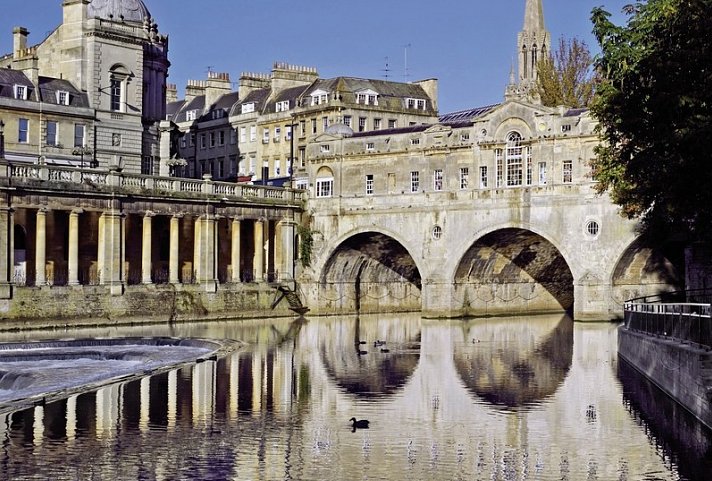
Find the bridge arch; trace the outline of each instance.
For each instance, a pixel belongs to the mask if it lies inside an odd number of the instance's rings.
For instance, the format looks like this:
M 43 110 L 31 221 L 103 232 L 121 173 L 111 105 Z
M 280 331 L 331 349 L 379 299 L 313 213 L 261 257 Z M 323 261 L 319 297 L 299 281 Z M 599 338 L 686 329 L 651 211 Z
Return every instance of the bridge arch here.
M 391 234 L 380 229 L 367 229 L 349 233 L 330 245 L 326 259 L 322 266 L 317 266 L 319 277 L 317 292 L 319 306 L 326 310 L 337 310 L 341 312 L 381 312 L 385 310 L 393 310 L 404 311 L 421 309 L 421 297 L 422 281 L 421 272 L 413 256 L 404 243 Z
M 454 296 L 463 315 L 479 315 L 567 311 L 572 310 L 574 305 L 574 284 L 575 276 L 560 245 L 542 234 L 531 229 L 508 225 L 482 232 L 461 256 L 454 270 L 453 281 Z

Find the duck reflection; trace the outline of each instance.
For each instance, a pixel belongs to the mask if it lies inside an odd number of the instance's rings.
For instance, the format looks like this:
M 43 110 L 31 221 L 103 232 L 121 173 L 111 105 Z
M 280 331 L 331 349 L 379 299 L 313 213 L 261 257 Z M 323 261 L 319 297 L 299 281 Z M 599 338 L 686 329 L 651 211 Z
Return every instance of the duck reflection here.
M 358 317 L 325 326 L 330 332 L 320 335 L 320 355 L 327 374 L 345 391 L 358 397 L 379 397 L 392 395 L 401 389 L 417 369 L 420 356 L 420 325 L 405 321 L 401 322 L 380 322 L 376 317 L 367 318 Z
M 508 324 L 506 330 L 501 327 L 507 320 L 487 319 L 472 320 L 463 325 L 461 342 L 456 344 L 454 358 L 457 373 L 469 391 L 493 405 L 509 408 L 517 408 L 538 403 L 554 394 L 565 378 L 571 366 L 573 351 L 573 320 L 568 316 L 562 317 L 543 317 L 526 323 Z

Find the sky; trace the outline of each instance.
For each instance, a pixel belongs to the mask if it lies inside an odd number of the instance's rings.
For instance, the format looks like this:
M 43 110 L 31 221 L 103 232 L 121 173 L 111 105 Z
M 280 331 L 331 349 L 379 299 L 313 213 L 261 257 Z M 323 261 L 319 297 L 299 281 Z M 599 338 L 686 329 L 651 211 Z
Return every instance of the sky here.
M 501 102 L 516 53 L 517 33 L 522 29 L 525 0 L 362 0 L 347 2 L 336 0 L 144 0 L 162 33 L 169 36 L 170 83 L 176 83 L 181 97 L 188 79 L 206 79 L 208 71 L 227 72 L 235 83 L 242 72 L 269 72 L 276 61 L 316 68 L 322 78 L 341 76 L 408 81 L 437 78 L 439 85 L 439 111 L 445 113 Z M 633 0 L 543 0 L 545 21 L 554 43 L 561 37 L 584 40 L 594 55 L 599 50 L 591 31 L 590 11 L 600 5 L 611 13 L 614 23 L 625 23 L 622 7 Z M 29 45 L 39 44 L 62 20 L 62 0 L 0 0 L 0 54 L 12 52 L 12 30 L 14 26 L 25 26 L 30 32 Z

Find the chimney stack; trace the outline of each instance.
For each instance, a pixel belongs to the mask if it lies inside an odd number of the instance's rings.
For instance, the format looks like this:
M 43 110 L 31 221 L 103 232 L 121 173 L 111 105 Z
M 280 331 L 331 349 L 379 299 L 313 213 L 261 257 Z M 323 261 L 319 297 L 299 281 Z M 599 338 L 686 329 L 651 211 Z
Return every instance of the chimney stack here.
M 23 57 L 27 48 L 27 42 L 29 31 L 24 27 L 15 27 L 13 30 L 13 58 L 18 59 Z

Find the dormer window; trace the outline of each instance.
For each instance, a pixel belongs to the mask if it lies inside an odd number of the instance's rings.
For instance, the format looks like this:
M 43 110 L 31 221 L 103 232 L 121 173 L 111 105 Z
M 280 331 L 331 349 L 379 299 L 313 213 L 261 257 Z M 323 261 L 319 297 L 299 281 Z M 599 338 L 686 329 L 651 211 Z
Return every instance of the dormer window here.
M 211 116 L 213 120 L 220 119 L 224 117 L 224 111 L 221 109 L 216 109 L 218 110 L 213 110 Z
M 320 147 L 320 152 L 323 153 L 329 153 L 330 151 L 330 145 L 328 144 L 322 144 Z
M 28 96 L 28 87 L 24 85 L 16 85 L 18 84 L 14 85 L 14 95 L 15 99 L 23 100 L 27 100 Z
M 365 90 L 367 91 L 356 92 L 356 103 L 366 105 L 378 105 L 378 93 L 372 90 Z
M 241 104 L 241 112 L 242 114 L 251 113 L 255 111 L 255 105 L 256 104 L 252 103 Z
M 311 105 L 314 106 L 324 104 L 328 102 L 328 92 L 321 90 L 315 90 L 311 95 Z
M 70 103 L 70 97 L 69 92 L 65 91 L 57 91 L 56 94 L 56 100 L 58 105 L 69 105 Z
M 186 120 L 188 121 L 192 121 L 196 120 L 197 116 L 197 110 L 190 110 L 186 112 Z
M 406 105 L 408 109 L 426 110 L 426 102 L 424 99 L 408 98 L 406 100 Z
M 275 107 L 276 112 L 281 112 L 288 111 L 290 107 L 290 102 L 289 100 L 286 100 L 282 101 L 276 102 Z

